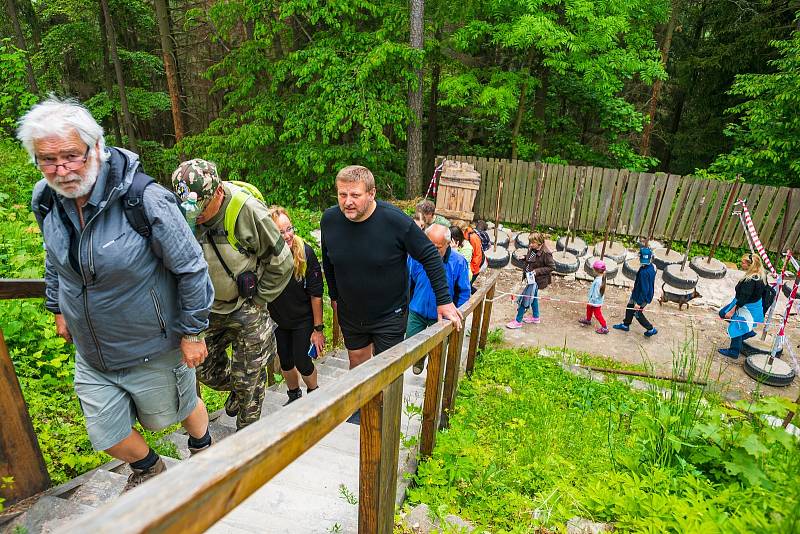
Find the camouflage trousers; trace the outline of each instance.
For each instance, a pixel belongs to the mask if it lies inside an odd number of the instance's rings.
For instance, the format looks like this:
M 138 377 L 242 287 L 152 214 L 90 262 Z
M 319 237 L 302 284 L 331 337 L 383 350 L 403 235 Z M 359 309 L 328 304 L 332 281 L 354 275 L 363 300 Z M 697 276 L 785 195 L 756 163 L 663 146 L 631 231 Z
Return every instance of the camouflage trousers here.
M 218 391 L 231 391 L 235 396 L 238 405 L 237 430 L 256 421 L 260 418 L 268 377 L 270 363 L 276 355 L 276 344 L 272 326 L 272 322 L 266 309 L 260 309 L 248 301 L 243 304 L 241 308 L 229 314 L 219 314 L 211 313 L 209 317 L 209 326 L 206 331 L 207 359 L 196 369 L 198 381 Z M 228 357 L 228 346 L 232 346 L 232 356 Z

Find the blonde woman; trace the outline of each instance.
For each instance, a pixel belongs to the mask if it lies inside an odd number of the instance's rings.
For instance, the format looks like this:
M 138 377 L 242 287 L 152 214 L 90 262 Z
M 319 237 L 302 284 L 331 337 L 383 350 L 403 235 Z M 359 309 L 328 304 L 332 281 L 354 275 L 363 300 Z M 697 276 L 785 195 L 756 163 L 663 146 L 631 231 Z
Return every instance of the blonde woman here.
M 299 381 L 301 377 L 309 393 L 318 387 L 317 372 L 312 360 L 312 355 L 322 354 L 325 342 L 324 334 L 322 297 L 323 293 L 323 281 L 321 268 L 312 248 L 296 235 L 294 228 L 286 210 L 282 207 L 272 207 L 271 216 L 278 228 L 286 244 L 291 250 L 294 262 L 293 276 L 288 285 L 277 299 L 268 304 L 268 309 L 277 326 L 275 333 L 278 354 L 282 372 L 287 384 L 288 404 L 303 396 Z
M 744 278 L 738 282 L 735 288 L 735 298 L 719 311 L 720 318 L 731 320 L 728 326 L 728 333 L 731 339 L 730 347 L 726 349 L 719 349 L 718 353 L 733 359 L 737 359 L 742 348 L 744 340 L 754 336 L 756 325 L 764 322 L 764 314 L 762 300 L 766 292 L 771 290 L 766 281 L 766 275 L 761 258 L 756 254 L 750 253 L 744 255 L 741 259 L 741 269 L 746 272 Z

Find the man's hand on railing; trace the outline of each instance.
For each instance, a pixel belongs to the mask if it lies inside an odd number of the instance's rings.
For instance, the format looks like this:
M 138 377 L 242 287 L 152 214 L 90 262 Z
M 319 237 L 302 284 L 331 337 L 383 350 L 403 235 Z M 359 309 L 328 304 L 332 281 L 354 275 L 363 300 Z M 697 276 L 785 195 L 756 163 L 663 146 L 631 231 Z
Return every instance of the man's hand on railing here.
M 66 342 L 70 343 L 72 342 L 72 338 L 68 328 L 65 320 L 62 314 L 55 314 L 54 317 L 57 334 L 58 335 L 63 338 Z
M 462 325 L 463 315 L 453 303 L 450 303 L 445 305 L 437 306 L 437 310 L 438 320 L 446 319 L 449 320 L 457 331 L 461 331 Z

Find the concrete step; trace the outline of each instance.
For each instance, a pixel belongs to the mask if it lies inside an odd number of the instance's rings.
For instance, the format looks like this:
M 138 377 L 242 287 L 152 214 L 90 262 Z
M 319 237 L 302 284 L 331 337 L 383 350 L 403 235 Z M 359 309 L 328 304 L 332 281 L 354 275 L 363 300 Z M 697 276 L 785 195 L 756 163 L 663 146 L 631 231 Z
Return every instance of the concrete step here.
M 9 533 L 44 534 L 54 532 L 68 522 L 93 511 L 94 508 L 83 504 L 58 497 L 43 496 L 24 513 L 10 523 L 5 531 Z
M 122 493 L 127 483 L 127 477 L 123 475 L 109 471 L 103 470 L 96 470 L 88 480 L 68 496 L 68 500 L 72 502 L 95 508 L 105 503 L 112 501 Z
M 329 367 L 336 367 L 343 370 L 349 370 L 349 362 L 346 353 L 343 358 L 333 353 L 330 354 L 325 356 L 325 357 L 318 360 L 320 367 L 324 366 Z

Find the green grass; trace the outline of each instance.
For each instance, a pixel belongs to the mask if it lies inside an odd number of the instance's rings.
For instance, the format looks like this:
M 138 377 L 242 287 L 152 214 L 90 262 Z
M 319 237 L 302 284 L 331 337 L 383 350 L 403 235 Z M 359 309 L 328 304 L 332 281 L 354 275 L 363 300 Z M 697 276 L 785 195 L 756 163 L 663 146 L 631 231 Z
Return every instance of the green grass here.
M 613 523 L 620 532 L 796 532 L 800 515 L 800 491 L 796 484 L 800 471 L 798 443 L 781 429 L 766 428 L 756 414 L 766 412 L 781 415 L 791 403 L 775 400 L 749 404 L 750 416 L 711 403 L 700 403 L 702 388 L 654 384 L 650 391 L 631 391 L 624 382 L 607 376 L 605 382 L 596 382 L 564 372 L 556 358 L 541 358 L 536 350 L 507 349 L 493 345 L 482 353 L 472 377 L 461 382 L 450 428 L 439 433 L 433 456 L 421 463 L 409 499 L 411 503 L 426 503 L 439 518 L 453 513 L 473 523 L 479 531 L 533 533 L 538 525 L 559 532 L 574 515 Z M 688 343 L 676 357 L 679 369 L 701 379 L 705 370 Z

